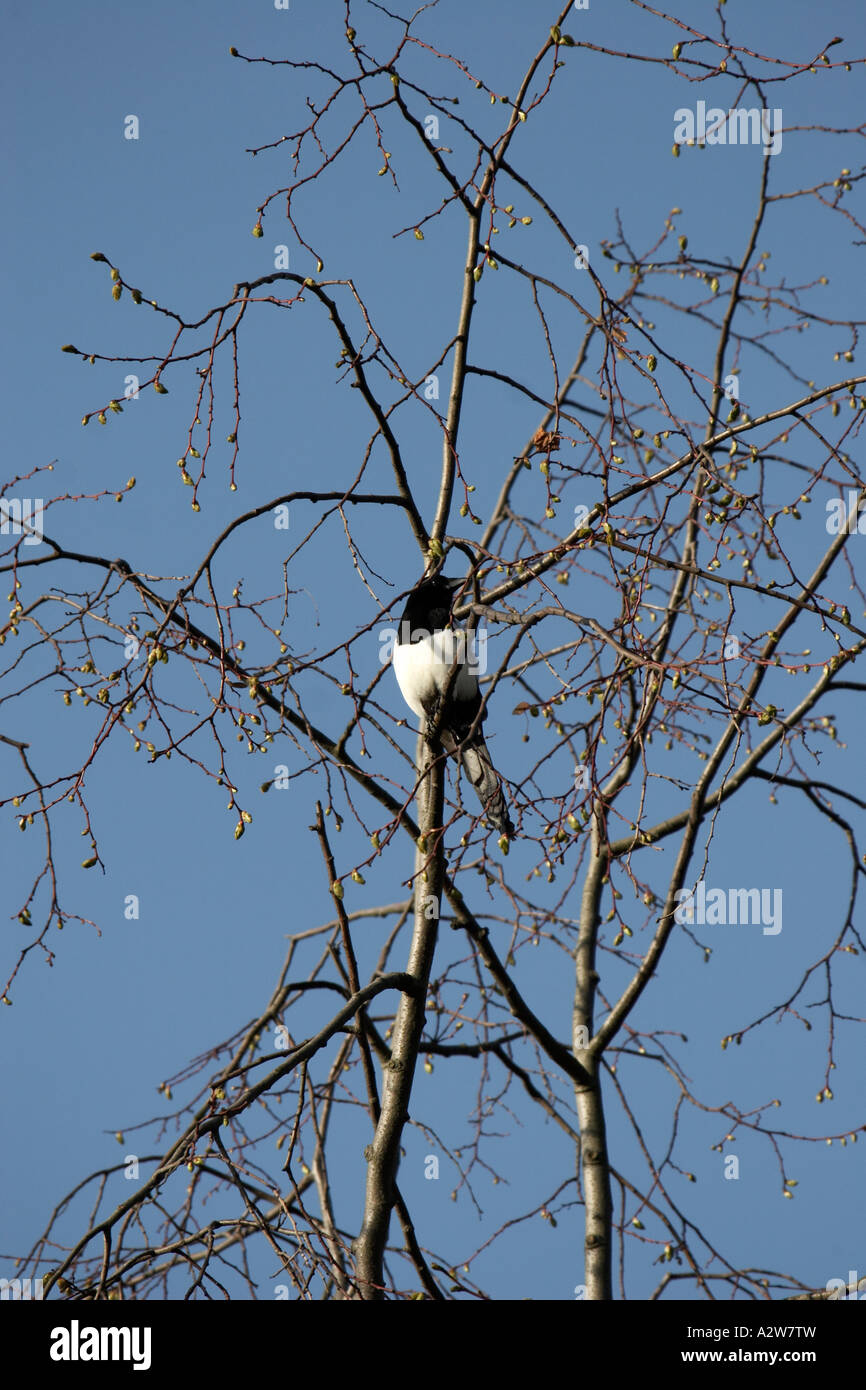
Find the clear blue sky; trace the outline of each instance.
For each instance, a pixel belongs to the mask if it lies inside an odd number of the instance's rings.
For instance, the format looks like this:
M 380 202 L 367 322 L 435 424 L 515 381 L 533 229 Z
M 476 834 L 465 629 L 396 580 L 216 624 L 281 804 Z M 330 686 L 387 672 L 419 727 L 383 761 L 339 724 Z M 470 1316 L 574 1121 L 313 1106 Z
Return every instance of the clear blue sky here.
M 228 53 L 344 61 L 343 5 L 293 0 L 290 8 L 200 0 L 133 7 L 97 2 L 80 7 L 13 4 L 6 11 L 3 82 L 5 157 L 3 396 L 5 479 L 56 461 L 43 495 L 87 496 L 138 479 L 130 497 L 56 505 L 44 527 L 72 549 L 122 557 L 150 574 L 186 575 L 232 515 L 293 487 L 342 487 L 355 472 L 368 430 L 356 393 L 335 386 L 335 345 L 319 315 L 260 311 L 245 341 L 239 493 L 228 491 L 228 453 L 216 453 L 196 516 L 176 475 L 189 421 L 193 374 L 167 376 L 169 396 L 145 392 L 104 428 L 79 418 L 124 391 L 125 368 L 60 355 L 62 342 L 118 357 L 162 351 L 167 333 L 146 307 L 112 301 L 106 268 L 88 258 L 102 250 L 143 293 L 193 318 L 229 296 L 233 284 L 272 270 L 275 245 L 289 243 L 292 269 L 315 274 L 314 258 L 295 245 L 276 198 L 258 240 L 250 235 L 259 203 L 290 180 L 287 148 L 249 155 L 300 125 L 308 79 L 299 71 L 233 60 Z M 27 1251 L 57 1200 L 89 1171 L 137 1149 L 128 1127 L 167 1108 L 155 1086 L 257 1014 L 269 997 L 289 933 L 330 917 L 326 878 L 308 829 L 322 782 L 305 776 L 288 792 L 257 795 L 271 760 L 241 769 L 253 826 L 238 844 L 223 793 L 178 759 L 151 767 L 117 739 L 88 772 L 88 796 L 107 873 L 80 871 L 82 823 L 74 807 L 58 820 L 58 857 L 69 907 L 100 924 L 54 933 L 52 970 L 33 953 L 0 1020 L 3 1036 L 0 1257 Z M 680 936 L 632 1022 L 687 1033 L 683 1061 L 710 1106 L 735 1097 L 745 1109 L 779 1096 L 787 1128 L 813 1135 L 863 1124 L 863 1036 L 848 1024 L 831 1116 L 813 1100 L 823 1081 L 823 1038 L 782 1023 L 723 1053 L 718 1039 L 789 993 L 846 905 L 851 869 L 839 836 L 795 799 L 773 809 L 759 786 L 718 827 L 707 882 L 782 884 L 786 916 L 781 936 L 719 937 L 711 966 Z M 753 208 L 761 152 L 716 149 L 671 156 L 675 110 L 705 95 L 661 67 L 584 54 L 569 61 L 542 128 L 529 122 L 514 150 L 615 285 L 598 243 L 615 235 L 617 209 L 639 248 L 651 243 L 674 205 L 692 247 L 739 259 Z M 466 234 L 456 220 L 394 241 L 393 233 L 438 205 L 441 191 L 407 140 L 394 145 L 401 191 L 375 176 L 380 158 L 366 133 L 350 158 L 298 201 L 298 214 L 330 277 L 355 279 L 413 372 L 454 332 Z M 722 1122 L 686 1106 L 677 1158 L 699 1181 L 682 1185 L 682 1204 L 736 1263 L 790 1271 L 820 1285 L 864 1258 L 862 1143 L 856 1148 L 812 1143 L 790 1150 L 796 1198 L 784 1201 L 768 1145 L 739 1140 L 740 1179 L 722 1178 Z M 460 1260 L 572 1170 L 564 1135 L 514 1118 L 490 1153 L 507 1183 L 479 1179 L 476 1205 L 448 1200 L 454 1175 L 425 1183 L 423 1157 L 438 1150 L 429 1136 L 410 1131 L 401 1179 L 425 1241 Z M 462 54 L 497 90 L 511 91 L 556 13 L 538 4 L 442 1 L 420 27 L 443 51 Z M 496 1298 L 568 1299 L 581 1280 L 582 1222 L 562 1212 L 555 1230 L 538 1218 L 515 1227 L 472 1272 Z M 862 316 L 862 253 L 849 230 L 802 202 L 767 225 L 774 269 L 802 282 L 827 274 L 826 315 Z M 375 612 L 350 568 L 339 529 L 326 532 L 289 575 L 292 648 L 321 649 Z M 850 1 L 767 0 L 758 7 L 738 0 L 724 7 L 732 38 L 758 51 L 805 59 L 838 33 L 852 59 L 866 51 L 864 12 Z M 483 386 L 469 400 L 462 447 L 484 516 L 509 462 L 539 421 L 533 406 Z M 0 732 L 30 743 L 33 764 L 49 780 L 80 764 L 93 711 L 64 707 L 52 680 L 0 709 Z M 844 80 L 819 73 L 771 91 L 787 126 L 858 124 L 864 115 L 863 63 Z M 678 31 L 622 0 L 595 0 L 566 27 L 597 44 L 668 55 Z M 27 935 L 15 919 L 40 855 L 7 804 L 0 817 L 4 979 Z M 287 538 L 264 521 L 246 530 L 216 566 L 220 582 L 243 578 L 247 593 L 279 593 Z M 453 1145 L 465 1139 L 474 1086 L 440 1062 L 417 1079 L 417 1112 Z M 781 187 L 797 188 L 826 176 L 829 163 L 862 167 L 862 142 L 789 132 L 776 162 Z M 569 1036 L 571 976 L 555 948 L 521 952 L 520 985 L 562 1038 Z M 372 516 L 356 519 L 365 559 L 400 593 L 419 572 L 418 548 L 389 512 L 385 535 Z M 530 321 L 524 298 L 480 314 L 472 358 L 514 368 Z M 658 1064 L 624 1065 L 648 1143 L 662 1144 L 676 1087 Z M 429 524 L 439 473 L 439 442 L 417 411 L 400 439 Z M 340 1221 L 355 1227 L 360 1211 L 365 1131 L 347 1123 Z M 843 700 L 833 708 L 848 748 L 826 752 L 819 775 L 852 781 L 866 744 Z M 752 357 L 741 377 L 753 414 L 793 394 L 784 374 Z M 842 374 L 825 339 L 786 345 L 804 377 L 827 382 Z M 363 903 L 397 899 L 409 864 L 402 849 L 371 874 Z M 503 688 L 496 759 L 513 767 L 523 756 Z M 612 1096 L 609 1119 L 615 1166 L 629 1172 L 636 1152 Z M 630 1297 L 647 1297 L 660 1270 L 638 1252 L 628 1283 Z M 19 789 L 14 751 L 0 746 L 0 796 Z M 839 1006 L 862 1013 L 862 967 L 851 969 Z M 690 0 L 683 17 L 714 32 L 713 6 Z M 373 919 L 360 949 L 364 964 L 375 959 L 383 928 Z M 804 570 L 822 540 L 816 533 L 793 545 Z M 692 360 L 702 339 L 682 321 L 681 358 Z M 339 700 L 324 688 L 320 721 L 335 728 Z M 282 1280 L 262 1258 L 259 1297 Z M 290 539 L 297 540 L 313 514 L 295 509 Z M 366 7 L 352 6 L 356 24 L 382 28 Z M 124 899 L 139 895 L 140 919 L 124 920 Z M 140 139 L 124 140 L 124 118 L 139 116 Z M 389 675 L 381 698 L 400 702 Z M 463 948 L 443 932 L 446 956 Z M 517 846 L 518 869 L 535 861 Z M 376 669 L 371 642 L 364 679 Z

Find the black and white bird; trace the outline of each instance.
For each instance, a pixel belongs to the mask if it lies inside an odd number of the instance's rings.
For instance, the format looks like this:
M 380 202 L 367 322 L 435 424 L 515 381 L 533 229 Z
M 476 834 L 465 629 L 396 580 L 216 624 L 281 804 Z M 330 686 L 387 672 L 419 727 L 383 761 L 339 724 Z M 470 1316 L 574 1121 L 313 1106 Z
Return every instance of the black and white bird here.
M 456 592 L 465 581 L 437 574 L 420 582 L 410 594 L 401 621 L 392 662 L 396 678 L 407 705 L 423 723 L 440 717 L 438 736 L 448 753 L 457 753 L 490 823 L 499 831 L 509 836 L 514 832 L 499 778 L 494 768 L 482 733 L 480 713 L 482 699 L 476 672 L 478 663 L 472 659 L 472 635 L 451 626 L 451 608 Z

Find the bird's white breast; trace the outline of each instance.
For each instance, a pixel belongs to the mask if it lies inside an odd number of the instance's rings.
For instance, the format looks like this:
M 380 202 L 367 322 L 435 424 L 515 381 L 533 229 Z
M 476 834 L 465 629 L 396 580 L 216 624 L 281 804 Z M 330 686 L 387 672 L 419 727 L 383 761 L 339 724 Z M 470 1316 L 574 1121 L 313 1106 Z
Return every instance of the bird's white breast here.
M 444 628 L 415 642 L 398 644 L 393 652 L 393 665 L 396 678 L 406 703 L 420 719 L 425 715 L 424 703 L 429 703 L 447 686 L 454 662 L 458 661 L 457 673 L 451 686 L 451 699 L 460 700 L 473 700 L 477 690 L 477 680 L 474 668 L 467 658 L 466 633 Z

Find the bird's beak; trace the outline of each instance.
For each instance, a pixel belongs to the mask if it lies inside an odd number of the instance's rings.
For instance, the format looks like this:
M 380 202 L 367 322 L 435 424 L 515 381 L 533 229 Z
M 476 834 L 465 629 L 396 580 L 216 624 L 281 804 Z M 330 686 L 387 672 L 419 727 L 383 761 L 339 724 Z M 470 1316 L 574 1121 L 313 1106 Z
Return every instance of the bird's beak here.
M 447 586 L 451 592 L 451 604 L 452 610 L 460 590 L 465 590 L 464 597 L 460 602 L 471 601 L 472 594 L 471 585 L 467 588 L 468 581 L 462 577 L 450 578 L 446 580 Z

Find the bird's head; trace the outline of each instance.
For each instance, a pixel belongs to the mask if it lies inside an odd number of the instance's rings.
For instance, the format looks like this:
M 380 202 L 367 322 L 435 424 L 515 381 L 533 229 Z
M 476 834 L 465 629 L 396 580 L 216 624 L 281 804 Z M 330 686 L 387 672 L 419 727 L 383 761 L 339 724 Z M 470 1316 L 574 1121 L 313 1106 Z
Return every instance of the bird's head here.
M 440 572 L 427 577 L 423 578 L 416 587 L 415 593 L 423 594 L 426 599 L 431 599 L 438 604 L 444 603 L 450 606 L 456 593 L 464 586 L 465 580 L 461 577 L 449 577 Z
M 451 610 L 455 595 L 465 584 L 464 578 L 449 578 L 440 572 L 422 578 L 411 592 L 403 615 L 411 630 L 432 631 L 446 627 L 450 621 Z

